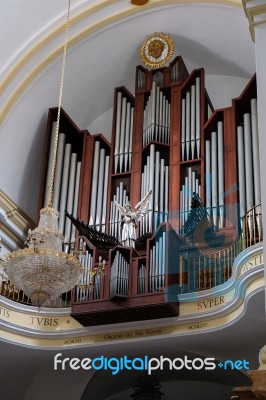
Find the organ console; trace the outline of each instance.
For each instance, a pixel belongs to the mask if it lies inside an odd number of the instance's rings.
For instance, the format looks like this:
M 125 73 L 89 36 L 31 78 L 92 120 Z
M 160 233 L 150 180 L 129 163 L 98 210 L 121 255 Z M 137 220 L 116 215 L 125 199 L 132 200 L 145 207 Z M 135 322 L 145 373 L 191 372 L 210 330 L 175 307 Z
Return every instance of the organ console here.
M 233 258 L 230 246 L 234 246 L 242 230 L 242 218 L 245 213 L 260 203 L 260 179 L 258 145 L 256 81 L 254 76 L 239 98 L 233 100 L 231 106 L 224 109 L 214 110 L 204 85 L 204 69 L 198 69 L 189 74 L 180 55 L 168 67 L 152 70 L 140 66 L 136 67 L 136 83 L 134 96 L 124 87 L 115 88 L 111 144 L 101 134 L 92 135 L 86 131 L 80 131 L 66 113 L 62 110 L 55 181 L 55 204 L 60 211 L 60 226 L 65 238 L 65 251 L 69 251 L 72 241 L 85 243 L 87 252 L 79 258 L 85 269 L 79 283 L 73 290 L 72 315 L 85 326 L 137 320 L 178 316 L 178 294 L 207 289 L 224 282 L 230 277 Z M 135 248 L 122 246 L 121 241 L 121 216 L 115 202 L 123 206 L 129 202 L 133 207 L 152 189 L 148 211 L 137 227 L 138 237 Z M 50 109 L 47 128 L 46 150 L 43 168 L 43 180 L 40 198 L 40 207 L 46 204 L 50 167 L 56 109 Z M 94 277 L 94 285 L 90 285 L 90 275 L 100 255 L 106 260 L 105 275 Z M 219 238 L 212 243 L 206 231 L 210 228 Z M 219 257 L 219 265 L 213 254 L 226 249 L 228 255 Z M 195 214 L 191 213 L 191 206 L 195 198 L 200 206 Z

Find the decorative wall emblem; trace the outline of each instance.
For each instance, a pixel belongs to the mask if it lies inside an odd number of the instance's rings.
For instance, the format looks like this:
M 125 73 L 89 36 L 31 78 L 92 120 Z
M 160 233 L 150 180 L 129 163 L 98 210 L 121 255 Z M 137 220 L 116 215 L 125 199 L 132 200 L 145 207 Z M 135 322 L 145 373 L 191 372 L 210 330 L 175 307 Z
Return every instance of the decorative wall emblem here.
M 164 66 L 171 58 L 173 54 L 174 49 L 174 45 L 173 40 L 170 36 L 164 33 L 154 33 L 147 38 L 143 43 L 140 50 L 140 56 L 143 63 L 147 66 L 151 68 L 159 68 Z

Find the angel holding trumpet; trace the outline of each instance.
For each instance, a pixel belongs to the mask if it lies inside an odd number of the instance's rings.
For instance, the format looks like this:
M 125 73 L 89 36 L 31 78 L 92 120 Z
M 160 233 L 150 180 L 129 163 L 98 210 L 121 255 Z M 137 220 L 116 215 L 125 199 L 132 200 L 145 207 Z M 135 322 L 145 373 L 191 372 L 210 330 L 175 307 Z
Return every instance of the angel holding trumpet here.
M 114 201 L 115 206 L 117 207 L 121 214 L 122 219 L 121 228 L 121 241 L 123 246 L 135 248 L 136 234 L 137 222 L 141 220 L 144 217 L 148 210 L 148 206 L 152 195 L 152 189 L 146 195 L 134 208 L 128 203 L 123 206 Z

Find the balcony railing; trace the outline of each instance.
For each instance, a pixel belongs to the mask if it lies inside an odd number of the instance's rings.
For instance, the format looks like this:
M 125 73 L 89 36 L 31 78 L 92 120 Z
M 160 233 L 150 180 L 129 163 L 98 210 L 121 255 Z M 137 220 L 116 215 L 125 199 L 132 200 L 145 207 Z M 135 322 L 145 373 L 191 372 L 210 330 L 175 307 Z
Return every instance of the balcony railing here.
M 237 241 L 231 245 L 219 251 L 207 255 L 197 254 L 196 256 L 182 255 L 179 256 L 179 272 L 177 275 L 177 282 L 180 294 L 204 290 L 217 286 L 227 281 L 231 276 L 233 263 L 236 257 L 245 249 L 263 241 L 262 216 L 262 209 L 261 205 L 257 205 L 246 213 L 241 221 L 242 233 Z M 89 290 L 89 284 L 84 287 L 80 285 L 71 292 L 61 295 L 60 298 L 50 303 L 49 307 L 71 307 L 72 301 L 81 302 L 96 301 L 102 297 L 104 280 L 105 276 L 95 281 L 93 291 Z M 20 303 L 31 305 L 31 301 L 24 293 L 9 282 L 2 282 L 1 295 Z M 86 267 L 87 259 L 83 259 L 84 275 L 86 275 Z M 143 294 L 144 290 L 138 290 L 138 294 Z M 87 268 L 91 269 L 92 265 Z

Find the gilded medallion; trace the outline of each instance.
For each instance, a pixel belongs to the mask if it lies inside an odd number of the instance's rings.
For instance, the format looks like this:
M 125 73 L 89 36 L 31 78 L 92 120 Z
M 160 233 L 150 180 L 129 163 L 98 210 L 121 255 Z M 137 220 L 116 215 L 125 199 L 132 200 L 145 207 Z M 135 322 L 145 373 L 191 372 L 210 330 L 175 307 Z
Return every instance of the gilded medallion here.
M 143 43 L 140 50 L 140 56 L 143 63 L 147 66 L 151 68 L 156 68 L 163 67 L 171 58 L 173 54 L 174 49 L 174 45 L 173 40 L 170 36 L 164 33 L 154 33 L 147 38 Z

